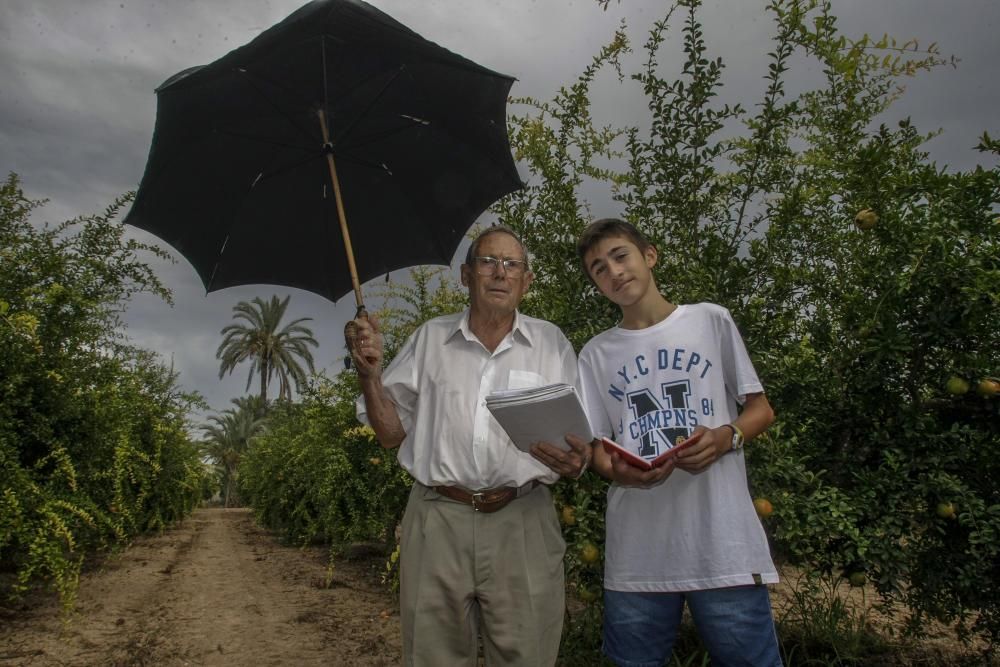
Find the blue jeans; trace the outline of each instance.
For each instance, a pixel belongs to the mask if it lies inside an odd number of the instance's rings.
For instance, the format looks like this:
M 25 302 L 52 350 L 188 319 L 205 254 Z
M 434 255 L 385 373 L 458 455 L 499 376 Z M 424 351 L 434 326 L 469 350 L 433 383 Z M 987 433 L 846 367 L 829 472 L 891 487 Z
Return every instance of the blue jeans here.
M 680 593 L 645 593 L 604 590 L 604 653 L 620 667 L 662 667 L 671 657 L 686 600 L 700 638 L 710 654 L 713 667 L 744 665 L 751 667 L 781 667 L 781 660 L 766 586 L 742 586 Z

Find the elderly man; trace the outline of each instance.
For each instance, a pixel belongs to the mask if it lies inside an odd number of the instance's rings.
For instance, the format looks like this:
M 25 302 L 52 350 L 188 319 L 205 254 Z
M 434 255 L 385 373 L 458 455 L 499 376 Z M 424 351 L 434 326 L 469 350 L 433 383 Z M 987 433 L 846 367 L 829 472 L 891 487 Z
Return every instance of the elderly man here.
M 470 309 L 433 319 L 416 330 L 385 371 L 381 371 L 382 343 L 376 320 L 355 319 L 358 335 L 351 352 L 363 392 L 357 405 L 359 419 L 370 424 L 384 448 L 400 447 L 398 461 L 415 479 L 402 524 L 400 597 L 405 665 L 476 665 L 480 630 L 487 665 L 552 665 L 557 657 L 564 612 L 563 541 L 548 486 L 562 476 L 580 477 L 590 462 L 590 447 L 577 443 L 566 453 L 547 443 L 534 446 L 534 458 L 515 448 L 485 407 L 485 397 L 492 391 L 562 382 L 577 385 L 577 360 L 570 344 L 554 324 L 523 315 L 517 309 L 533 279 L 525 249 L 510 228 L 490 227 L 473 241 L 461 270 L 461 283 L 469 289 Z

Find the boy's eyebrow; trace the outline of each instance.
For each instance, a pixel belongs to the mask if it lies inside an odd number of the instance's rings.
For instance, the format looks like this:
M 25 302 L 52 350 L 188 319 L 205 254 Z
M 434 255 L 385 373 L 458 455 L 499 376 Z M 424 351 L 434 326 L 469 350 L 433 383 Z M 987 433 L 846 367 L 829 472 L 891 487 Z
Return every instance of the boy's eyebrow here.
M 627 246 L 623 244 L 624 245 L 612 247 L 605 255 L 611 255 L 619 251 L 627 248 Z M 592 270 L 597 264 L 603 262 L 603 257 L 598 256 L 588 266 L 588 270 Z
M 603 259 L 601 257 L 596 257 L 588 266 L 588 270 L 592 272 L 596 265 L 603 263 Z

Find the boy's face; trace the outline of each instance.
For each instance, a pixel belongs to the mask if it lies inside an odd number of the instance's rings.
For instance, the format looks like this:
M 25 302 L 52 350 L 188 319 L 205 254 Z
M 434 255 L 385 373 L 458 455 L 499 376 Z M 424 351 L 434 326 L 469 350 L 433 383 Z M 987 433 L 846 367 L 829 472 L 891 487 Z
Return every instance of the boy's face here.
M 591 278 L 605 296 L 620 307 L 625 308 L 636 304 L 648 293 L 653 284 L 651 268 L 656 264 L 657 256 L 655 248 L 649 245 L 643 252 L 630 240 L 625 237 L 616 236 L 602 239 L 585 254 L 584 263 Z

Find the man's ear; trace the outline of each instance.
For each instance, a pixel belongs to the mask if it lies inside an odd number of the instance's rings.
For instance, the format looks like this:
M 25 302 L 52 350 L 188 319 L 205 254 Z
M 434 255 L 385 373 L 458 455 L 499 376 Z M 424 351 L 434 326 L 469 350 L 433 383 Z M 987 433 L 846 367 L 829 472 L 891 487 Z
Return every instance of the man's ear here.
M 460 267 L 460 278 L 462 286 L 469 287 L 469 266 L 463 263 Z
M 534 275 L 532 271 L 528 270 L 525 274 L 523 278 L 524 282 L 523 290 L 522 294 L 526 294 L 528 290 L 534 279 Z

